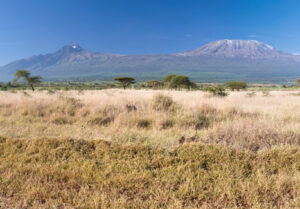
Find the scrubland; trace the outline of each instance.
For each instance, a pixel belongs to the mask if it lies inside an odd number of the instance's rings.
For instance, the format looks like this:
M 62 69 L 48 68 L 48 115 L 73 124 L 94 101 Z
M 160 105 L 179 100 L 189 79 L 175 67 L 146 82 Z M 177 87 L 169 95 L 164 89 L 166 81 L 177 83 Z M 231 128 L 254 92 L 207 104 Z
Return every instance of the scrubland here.
M 124 90 L 114 89 L 97 91 L 35 91 L 0 92 L 0 208 L 24 208 L 28 207 L 39 208 L 199 208 L 294 208 L 300 207 L 300 97 L 298 91 L 242 92 L 232 92 L 226 97 L 213 97 L 201 91 L 178 91 Z

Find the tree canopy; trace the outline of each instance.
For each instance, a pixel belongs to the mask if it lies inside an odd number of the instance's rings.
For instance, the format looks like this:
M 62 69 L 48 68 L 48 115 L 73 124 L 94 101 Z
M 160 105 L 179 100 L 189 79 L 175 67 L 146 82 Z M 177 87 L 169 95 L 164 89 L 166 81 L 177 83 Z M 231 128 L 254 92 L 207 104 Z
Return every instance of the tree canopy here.
M 131 77 L 117 77 L 115 78 L 114 79 L 114 80 L 121 84 L 123 87 L 125 89 L 132 84 L 136 83 L 135 82 L 135 79 Z
M 191 88 L 195 88 L 196 86 L 196 84 L 190 81 L 189 77 L 182 75 L 178 75 L 170 74 L 172 75 L 168 75 L 163 78 L 164 85 L 169 88 L 177 89 L 180 88 L 184 88 L 188 89 Z
M 34 89 L 34 85 L 41 82 L 42 77 L 40 76 L 31 76 L 31 73 L 29 71 L 25 70 L 17 70 L 14 75 L 15 76 L 14 83 L 15 83 L 20 79 L 24 79 L 24 80 L 27 84 L 31 86 L 32 91 L 36 90 Z

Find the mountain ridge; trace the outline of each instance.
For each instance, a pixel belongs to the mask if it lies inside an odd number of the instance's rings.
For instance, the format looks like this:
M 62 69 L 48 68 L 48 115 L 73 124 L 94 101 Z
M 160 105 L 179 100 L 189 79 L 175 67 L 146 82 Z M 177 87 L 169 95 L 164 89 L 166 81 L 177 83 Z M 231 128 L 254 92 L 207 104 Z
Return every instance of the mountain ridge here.
M 260 76 L 280 79 L 279 77 L 285 78 L 291 78 L 300 75 L 300 56 L 280 51 L 270 45 L 254 40 L 228 40 L 226 39 L 208 43 L 196 49 L 170 54 L 125 55 L 94 52 L 89 52 L 76 43 L 71 43 L 52 53 L 34 56 L 12 62 L 0 68 L 0 80 L 4 80 L 11 79 L 15 70 L 20 69 L 29 69 L 32 73 L 41 75 L 47 79 L 58 79 L 60 78 L 69 79 L 78 77 L 83 79 L 90 76 L 96 79 L 106 78 L 118 75 L 137 75 L 141 78 L 155 78 L 164 74 L 180 72 L 186 74 L 191 75 L 193 80 L 197 80 L 196 74 L 200 75 L 204 73 L 211 73 L 213 78 L 213 73 L 226 73 L 233 76 L 238 75 L 242 78 L 254 79 Z

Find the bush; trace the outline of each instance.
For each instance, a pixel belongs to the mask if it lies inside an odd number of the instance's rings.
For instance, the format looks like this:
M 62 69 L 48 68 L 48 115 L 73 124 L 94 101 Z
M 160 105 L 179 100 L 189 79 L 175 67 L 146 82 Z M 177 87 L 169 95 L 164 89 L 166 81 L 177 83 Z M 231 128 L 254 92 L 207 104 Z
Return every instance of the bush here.
M 196 88 L 196 84 L 190 81 L 188 77 L 183 75 L 167 75 L 163 80 L 165 86 L 169 88 L 176 89 L 184 88 L 188 89 L 192 88 Z
M 72 124 L 71 120 L 70 122 L 66 117 L 59 117 L 55 118 L 53 121 L 52 119 L 52 123 L 56 124 L 57 125 L 61 125 Z
M 154 96 L 152 104 L 153 109 L 157 111 L 169 111 L 174 104 L 173 99 L 169 96 L 167 96 L 162 94 L 158 94 Z
M 151 121 L 147 119 L 140 119 L 139 121 L 138 119 L 137 126 L 139 128 L 146 128 L 150 127 L 151 123 Z
M 180 125 L 188 128 L 191 127 L 195 129 L 196 130 L 202 129 L 204 128 L 208 128 L 210 124 L 210 121 L 208 117 L 202 114 L 197 114 L 193 115 L 188 115 L 180 121 L 179 120 Z
M 145 87 L 152 88 L 159 88 L 163 87 L 163 83 L 159 81 L 153 80 L 148 80 L 150 81 L 146 81 L 144 85 Z
M 103 126 L 107 126 L 112 122 L 113 122 L 114 119 L 110 117 L 96 117 L 88 121 L 88 124 L 93 125 Z
M 229 82 L 226 82 L 225 85 L 226 87 L 232 90 L 236 90 L 238 91 L 242 89 L 246 89 L 247 85 L 245 82 L 237 81 L 233 81 Z
M 161 130 L 162 129 L 168 129 L 173 127 L 174 125 L 174 121 L 170 119 L 168 119 L 163 121 L 160 123 Z
M 225 88 L 223 86 L 219 85 L 213 85 L 215 86 L 210 86 L 205 88 L 205 90 L 211 93 L 212 95 L 217 96 L 224 97 L 228 95 L 228 93 L 227 93 Z

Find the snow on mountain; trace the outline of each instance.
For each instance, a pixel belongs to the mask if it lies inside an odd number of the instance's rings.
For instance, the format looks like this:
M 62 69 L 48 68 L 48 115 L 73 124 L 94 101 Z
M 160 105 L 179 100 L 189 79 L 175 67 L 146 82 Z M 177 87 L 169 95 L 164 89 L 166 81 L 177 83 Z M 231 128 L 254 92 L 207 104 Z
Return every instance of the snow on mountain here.
M 220 41 L 211 42 L 199 48 L 192 50 L 175 54 L 181 56 L 206 56 L 223 57 L 234 58 L 232 57 L 249 58 L 274 58 L 282 56 L 287 57 L 289 54 L 281 52 L 269 45 L 255 40 L 218 40 Z

